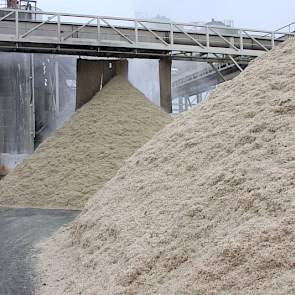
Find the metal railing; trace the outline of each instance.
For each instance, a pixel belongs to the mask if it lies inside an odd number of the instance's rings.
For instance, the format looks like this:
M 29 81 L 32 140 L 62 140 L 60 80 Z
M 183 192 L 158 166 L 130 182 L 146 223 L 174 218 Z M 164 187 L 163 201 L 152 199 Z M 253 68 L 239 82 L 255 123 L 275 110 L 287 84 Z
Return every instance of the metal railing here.
M 275 33 L 277 31 L 287 30 L 288 33 L 294 33 L 295 31 L 295 22 L 292 22 L 276 30 L 275 29 Z
M 47 39 L 47 43 L 62 44 L 67 44 L 79 41 L 84 45 L 100 45 L 104 42 L 117 42 L 117 46 L 126 46 L 130 48 L 137 48 L 144 44 L 149 44 L 151 48 L 181 51 L 180 45 L 190 47 L 190 52 L 206 52 L 208 48 L 223 47 L 230 49 L 233 54 L 241 54 L 251 44 L 254 50 L 267 51 L 274 47 L 276 40 L 288 38 L 295 35 L 290 29 L 286 31 L 281 30 L 271 31 L 255 29 L 224 27 L 190 23 L 167 22 L 141 19 L 76 14 L 34 11 L 28 11 L 8 9 L 0 9 L 1 14 L 0 18 L 0 22 L 4 27 L 0 32 L 0 36 L 10 35 L 10 40 L 18 42 L 38 42 L 38 39 Z M 5 22 L 11 21 L 14 25 L 9 27 L 10 30 L 5 31 Z M 43 28 L 49 24 L 51 28 Z M 30 20 L 30 27 L 26 24 Z M 70 31 L 65 27 L 71 27 Z

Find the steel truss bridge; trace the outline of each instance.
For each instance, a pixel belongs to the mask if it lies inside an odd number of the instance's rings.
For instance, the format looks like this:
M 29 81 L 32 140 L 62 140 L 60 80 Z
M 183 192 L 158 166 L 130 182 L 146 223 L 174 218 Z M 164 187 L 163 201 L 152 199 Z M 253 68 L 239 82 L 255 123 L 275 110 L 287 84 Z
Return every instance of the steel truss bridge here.
M 0 9 L 0 51 L 19 52 L 64 54 L 85 56 L 131 58 L 156 58 L 169 57 L 175 60 L 189 60 L 213 62 L 232 62 L 239 68 L 242 63 L 248 64 L 248 60 L 261 55 L 289 37 L 295 35 L 294 33 L 282 30 L 271 31 L 255 29 L 223 27 L 190 23 L 166 22 L 127 18 L 49 12 L 29 11 L 9 9 Z
M 247 65 L 247 63 L 240 64 L 240 67 L 238 67 L 233 63 L 213 63 L 209 62 L 208 64 L 211 66 L 201 70 L 190 71 L 182 74 L 173 79 L 172 84 L 172 98 L 180 98 L 182 97 L 189 100 L 189 96 L 198 95 L 209 90 L 216 85 L 220 83 L 231 79 L 238 75 Z M 276 32 L 283 31 L 283 30 L 288 32 L 287 36 L 292 36 L 295 31 L 295 21 L 274 31 Z

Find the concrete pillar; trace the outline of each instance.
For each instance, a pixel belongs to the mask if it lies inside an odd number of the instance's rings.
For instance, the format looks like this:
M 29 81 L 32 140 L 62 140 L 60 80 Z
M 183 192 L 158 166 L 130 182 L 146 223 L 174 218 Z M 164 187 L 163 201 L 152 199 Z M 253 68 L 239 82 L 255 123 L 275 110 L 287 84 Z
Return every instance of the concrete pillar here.
M 159 62 L 159 68 L 160 88 L 160 106 L 168 113 L 172 113 L 172 109 L 171 88 L 171 70 L 172 62 L 170 58 L 161 58 Z
M 57 116 L 59 114 L 60 110 L 60 89 L 59 82 L 60 84 L 59 69 L 59 63 L 57 59 L 55 62 L 55 115 Z
M 116 73 L 117 75 L 121 75 L 125 77 L 127 80 L 128 78 L 128 60 L 119 60 L 115 62 Z
M 86 103 L 112 78 L 116 75 L 122 75 L 128 79 L 128 60 L 93 60 L 77 59 L 77 70 L 76 105 L 76 110 L 82 106 Z
M 183 112 L 183 97 L 179 97 L 178 99 L 179 109 L 179 113 Z

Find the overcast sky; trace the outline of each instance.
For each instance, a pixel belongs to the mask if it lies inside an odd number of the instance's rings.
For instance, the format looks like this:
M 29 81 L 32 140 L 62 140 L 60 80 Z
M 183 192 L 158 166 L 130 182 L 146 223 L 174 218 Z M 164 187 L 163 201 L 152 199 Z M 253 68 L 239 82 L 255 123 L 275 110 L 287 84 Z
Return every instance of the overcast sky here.
M 176 21 L 183 21 L 187 22 L 194 21 L 208 21 L 212 18 L 219 20 L 233 20 L 235 26 L 242 27 L 268 29 L 275 29 L 291 22 L 295 21 L 295 0 L 201 0 L 170 0 L 123 0 L 119 1 L 105 0 L 38 0 L 39 7 L 45 11 L 55 11 L 79 13 L 87 14 L 134 17 L 136 12 L 141 13 L 147 16 L 154 16 L 159 15 L 168 17 Z

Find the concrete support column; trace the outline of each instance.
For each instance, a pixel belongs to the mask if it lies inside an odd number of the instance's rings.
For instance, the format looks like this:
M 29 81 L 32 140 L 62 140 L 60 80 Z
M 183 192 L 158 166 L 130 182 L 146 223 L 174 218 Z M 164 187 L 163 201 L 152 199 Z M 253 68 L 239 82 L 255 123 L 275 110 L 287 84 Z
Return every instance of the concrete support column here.
M 172 109 L 171 88 L 171 70 L 172 62 L 170 58 L 161 58 L 159 62 L 159 68 L 160 88 L 160 106 L 168 113 L 172 113 Z
M 93 60 L 77 59 L 77 77 L 76 100 L 76 110 L 82 106 L 90 100 L 108 81 L 116 75 L 123 75 L 128 80 L 128 60 Z
M 128 60 L 119 60 L 115 62 L 116 72 L 117 75 L 121 75 L 125 77 L 127 80 L 128 78 Z
M 55 116 L 59 116 L 58 115 L 60 111 L 60 88 L 59 84 L 60 80 L 59 75 L 59 62 L 57 59 L 55 62 L 55 94 Z

